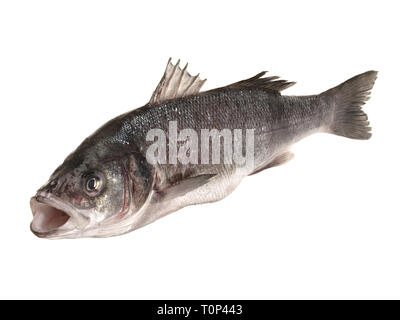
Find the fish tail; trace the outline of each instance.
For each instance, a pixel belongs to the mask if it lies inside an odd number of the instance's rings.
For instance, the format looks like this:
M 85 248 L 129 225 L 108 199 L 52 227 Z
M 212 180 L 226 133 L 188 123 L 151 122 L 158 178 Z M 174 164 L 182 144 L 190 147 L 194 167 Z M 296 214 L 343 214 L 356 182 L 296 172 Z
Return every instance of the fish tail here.
M 331 133 L 349 138 L 365 140 L 369 139 L 371 135 L 367 114 L 362 109 L 362 107 L 369 98 L 371 90 L 377 77 L 377 71 L 369 71 L 356 76 L 333 88 L 321 94 L 333 108 L 332 118 L 328 130 Z

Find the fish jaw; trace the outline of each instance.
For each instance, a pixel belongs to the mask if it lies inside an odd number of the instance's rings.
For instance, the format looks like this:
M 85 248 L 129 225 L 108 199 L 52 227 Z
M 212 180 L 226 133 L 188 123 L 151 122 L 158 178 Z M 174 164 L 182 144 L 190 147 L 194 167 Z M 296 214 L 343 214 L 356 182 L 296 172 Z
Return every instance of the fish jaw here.
M 36 196 L 31 198 L 30 203 L 33 216 L 33 219 L 30 225 L 31 231 L 37 236 L 41 238 L 55 239 L 60 238 L 74 238 L 79 237 L 79 233 L 89 224 L 89 219 L 85 217 L 73 207 L 61 199 L 48 192 L 39 192 Z

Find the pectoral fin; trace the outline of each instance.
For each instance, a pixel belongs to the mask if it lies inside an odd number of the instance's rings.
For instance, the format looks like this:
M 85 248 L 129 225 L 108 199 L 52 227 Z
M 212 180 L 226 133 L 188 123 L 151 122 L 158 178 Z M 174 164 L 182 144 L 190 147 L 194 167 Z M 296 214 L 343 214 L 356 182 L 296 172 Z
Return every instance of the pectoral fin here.
M 174 198 L 180 197 L 202 186 L 210 181 L 216 174 L 205 174 L 201 175 L 188 177 L 162 189 L 156 189 L 157 194 L 164 200 L 170 200 Z

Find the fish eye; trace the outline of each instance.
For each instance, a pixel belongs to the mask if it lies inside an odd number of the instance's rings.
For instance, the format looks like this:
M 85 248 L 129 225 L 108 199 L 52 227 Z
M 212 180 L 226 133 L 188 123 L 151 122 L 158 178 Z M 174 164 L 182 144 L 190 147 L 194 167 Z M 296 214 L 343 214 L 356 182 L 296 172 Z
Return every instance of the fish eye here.
M 97 173 L 90 173 L 85 177 L 84 188 L 85 193 L 90 196 L 96 196 L 103 188 L 104 183 L 104 179 L 102 175 Z

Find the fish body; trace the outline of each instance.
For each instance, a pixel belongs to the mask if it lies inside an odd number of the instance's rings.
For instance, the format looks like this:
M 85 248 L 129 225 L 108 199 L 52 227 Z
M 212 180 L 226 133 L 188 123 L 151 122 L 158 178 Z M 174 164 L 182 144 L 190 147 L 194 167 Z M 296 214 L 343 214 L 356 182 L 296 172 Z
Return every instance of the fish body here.
M 263 77 L 265 72 L 248 79 L 221 88 L 199 92 L 204 81 L 197 77 L 192 77 L 183 69 L 169 61 L 164 75 L 148 104 L 110 120 L 82 143 L 51 176 L 49 180 L 30 201 L 34 217 L 30 228 L 39 237 L 54 238 L 100 237 L 120 235 L 146 225 L 167 214 L 189 205 L 218 201 L 231 193 L 244 177 L 281 164 L 291 159 L 290 147 L 299 140 L 313 133 L 324 132 L 356 139 L 367 139 L 371 136 L 366 114 L 360 108 L 368 98 L 378 72 L 370 71 L 355 77 L 334 88 L 320 94 L 305 96 L 282 96 L 280 91 L 294 84 L 274 77 Z M 240 151 L 251 145 L 251 162 L 225 161 L 225 144 L 217 152 L 221 161 L 213 161 L 212 155 L 205 160 L 199 153 L 189 161 L 174 161 L 173 156 L 180 144 L 190 142 L 190 153 L 193 148 L 193 140 L 175 139 L 178 132 L 187 129 L 201 138 L 204 129 L 216 131 L 216 139 L 238 141 L 235 130 L 252 133 L 252 140 L 241 139 Z M 157 149 L 158 160 L 163 159 L 168 161 L 149 161 L 148 151 L 152 143 L 148 133 L 155 129 L 163 134 L 167 145 L 165 150 Z M 210 146 L 212 137 L 208 136 L 211 140 L 197 141 L 195 145 Z

